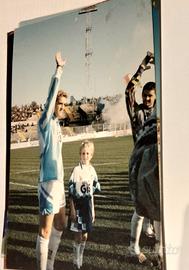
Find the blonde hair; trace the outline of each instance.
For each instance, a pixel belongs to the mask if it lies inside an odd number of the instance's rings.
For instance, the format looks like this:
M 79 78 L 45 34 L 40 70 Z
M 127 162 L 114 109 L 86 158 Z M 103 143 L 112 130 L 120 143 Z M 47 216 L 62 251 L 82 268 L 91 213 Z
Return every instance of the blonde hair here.
M 68 93 L 67 92 L 63 90 L 59 90 L 57 94 L 56 101 L 61 97 L 69 98 L 68 97 Z
M 81 151 L 86 147 L 90 148 L 91 150 L 92 156 L 94 153 L 94 143 L 92 141 L 86 140 L 82 142 L 80 146 L 79 152 L 81 155 Z

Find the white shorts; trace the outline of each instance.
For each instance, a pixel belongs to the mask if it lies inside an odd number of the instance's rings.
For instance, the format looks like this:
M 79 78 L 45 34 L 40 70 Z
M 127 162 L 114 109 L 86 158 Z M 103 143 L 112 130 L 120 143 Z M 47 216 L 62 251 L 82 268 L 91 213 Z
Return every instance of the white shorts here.
M 55 214 L 59 212 L 59 210 L 61 207 L 65 207 L 66 203 L 65 194 L 64 185 L 63 181 L 55 180 L 49 180 L 51 181 L 42 182 L 38 184 L 38 190 L 39 206 L 39 210 L 40 214 L 45 215 Z

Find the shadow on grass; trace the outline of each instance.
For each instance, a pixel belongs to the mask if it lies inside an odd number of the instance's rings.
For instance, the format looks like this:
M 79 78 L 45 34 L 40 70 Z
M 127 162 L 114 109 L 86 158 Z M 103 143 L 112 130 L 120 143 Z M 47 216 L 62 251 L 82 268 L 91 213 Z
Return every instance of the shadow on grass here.
M 24 207 L 29 206 L 36 207 L 34 206 L 38 207 L 38 200 L 37 193 L 32 193 L 31 189 L 27 191 L 26 190 L 22 191 L 24 190 L 19 191 L 17 190 L 12 190 L 9 192 L 9 196 L 8 201 L 9 206 L 11 205 L 18 206 L 16 205 L 21 206 L 23 205 Z
M 31 233 L 36 232 L 37 234 L 38 230 L 38 225 L 36 224 L 21 223 L 15 222 L 8 222 L 8 228 L 10 231 L 13 230 L 20 232 L 33 232 Z
M 8 245 L 17 246 L 26 248 L 35 249 L 36 243 L 35 241 L 32 241 L 28 239 L 27 241 L 25 240 L 12 239 L 8 239 Z M 36 240 L 37 238 L 37 233 L 36 235 Z
M 123 246 L 127 244 L 129 240 L 129 231 L 126 229 L 118 229 L 103 227 L 95 227 L 90 236 L 89 237 L 90 241 L 91 241 L 98 244 L 106 244 L 111 246 L 116 245 L 121 245 Z
M 7 268 L 10 269 L 17 269 L 30 270 L 34 270 L 38 268 L 36 266 L 36 262 L 35 258 L 32 258 L 25 255 L 23 253 L 16 250 L 12 250 L 10 249 L 8 250 L 7 259 Z
M 99 196 L 95 196 L 96 213 L 97 221 L 94 225 L 94 229 L 90 235 L 89 233 L 89 241 L 90 249 L 87 244 L 85 253 L 88 258 L 104 258 L 110 266 L 108 269 L 116 269 L 112 264 L 113 260 L 120 265 L 117 269 L 123 269 L 123 265 L 126 265 L 126 269 L 135 269 L 132 265 L 136 265 L 128 255 L 127 248 L 129 244 L 130 232 L 130 222 L 133 211 L 133 204 L 128 193 L 128 172 L 107 173 L 101 183 L 102 191 Z M 24 222 L 20 223 L 11 220 L 9 223 L 9 230 L 13 232 L 8 240 L 8 268 L 32 270 L 36 269 L 36 263 L 35 258 L 25 254 L 28 248 L 28 254 L 34 254 L 35 250 L 35 244 L 34 236 L 27 240 L 23 240 L 22 235 L 18 241 L 18 239 L 13 239 L 15 232 L 16 234 L 29 233 L 36 234 L 37 238 L 38 225 L 36 224 L 27 223 L 27 217 Z M 38 216 L 38 200 L 36 190 L 30 188 L 27 190 L 11 190 L 9 194 L 9 203 L 10 207 L 9 214 L 23 215 L 29 214 Z M 72 241 L 74 236 L 67 229 L 63 235 L 59 251 L 68 256 L 72 253 L 72 246 L 68 244 L 66 247 L 64 244 L 64 239 Z M 62 269 L 69 270 L 73 269 L 72 262 L 65 262 L 60 258 L 55 265 L 56 270 Z M 91 266 L 89 261 L 81 268 L 84 270 L 100 270 L 107 269 L 107 265 L 103 267 L 98 265 L 97 262 L 95 266 Z M 153 246 L 153 243 L 150 244 L 148 239 L 141 237 L 141 246 L 144 247 L 147 245 Z M 90 248 L 93 246 L 99 245 L 100 249 L 94 248 Z M 107 250 L 102 249 L 104 246 L 108 246 Z M 106 179 L 109 175 L 112 179 Z M 24 255 L 20 250 L 24 249 Z M 103 184 L 104 182 L 105 189 L 103 189 Z M 139 269 L 137 265 L 136 270 Z M 141 268 L 145 270 L 146 268 Z
M 9 214 L 16 214 L 20 215 L 21 214 L 25 214 L 38 215 L 39 212 L 37 208 L 36 209 L 26 208 L 19 208 L 17 209 L 13 208 L 9 208 Z

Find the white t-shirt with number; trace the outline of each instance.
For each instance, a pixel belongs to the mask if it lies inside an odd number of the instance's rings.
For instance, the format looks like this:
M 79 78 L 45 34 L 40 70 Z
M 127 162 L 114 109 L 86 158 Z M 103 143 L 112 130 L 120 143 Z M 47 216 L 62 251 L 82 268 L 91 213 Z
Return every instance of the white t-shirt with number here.
M 69 182 L 69 194 L 74 197 L 80 199 L 78 198 L 87 197 L 92 197 L 95 191 L 100 191 L 100 186 L 96 172 L 93 166 L 91 165 L 84 165 L 80 163 L 79 164 L 79 165 L 75 167 L 71 175 Z

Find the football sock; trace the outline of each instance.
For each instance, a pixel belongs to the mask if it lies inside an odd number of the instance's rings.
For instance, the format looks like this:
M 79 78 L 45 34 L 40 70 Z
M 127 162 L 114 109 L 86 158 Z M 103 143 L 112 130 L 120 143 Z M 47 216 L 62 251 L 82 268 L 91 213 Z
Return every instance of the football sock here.
M 80 268 L 82 266 L 83 262 L 83 255 L 86 243 L 86 241 L 82 241 L 80 247 Z
M 80 248 L 81 244 L 76 242 L 73 242 L 73 264 L 77 266 L 78 270 L 80 267 L 80 259 L 79 261 L 80 257 Z
M 131 239 L 130 246 L 133 250 L 133 254 L 134 253 L 138 255 L 140 254 L 140 251 L 139 242 L 142 229 L 143 222 L 144 218 L 143 216 L 139 216 L 136 212 L 135 210 L 134 213 L 132 217 L 131 224 Z
M 46 270 L 47 262 L 48 251 L 48 247 L 49 239 L 46 239 L 38 235 L 37 239 L 36 248 L 37 265 L 38 269 L 41 270 Z
M 53 270 L 54 268 L 54 263 L 56 254 L 61 240 L 62 231 L 59 231 L 54 228 L 54 226 L 53 225 L 51 232 L 48 248 L 48 255 L 47 266 L 47 270 Z

